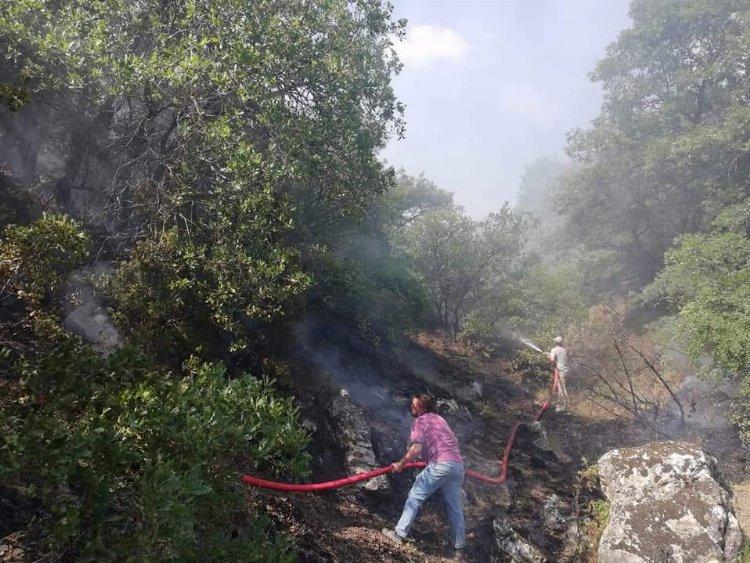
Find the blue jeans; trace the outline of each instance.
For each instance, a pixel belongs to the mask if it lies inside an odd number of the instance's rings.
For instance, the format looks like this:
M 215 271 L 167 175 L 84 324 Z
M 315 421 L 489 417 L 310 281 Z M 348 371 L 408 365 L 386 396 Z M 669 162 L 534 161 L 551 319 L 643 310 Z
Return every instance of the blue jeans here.
M 441 462 L 428 464 L 417 476 L 408 496 L 401 516 L 395 529 L 396 533 L 402 538 L 406 538 L 423 502 L 439 489 L 442 491 L 447 514 L 452 534 L 452 543 L 455 549 L 462 549 L 465 545 L 465 525 L 462 501 L 462 486 L 464 479 L 464 465 L 460 462 Z

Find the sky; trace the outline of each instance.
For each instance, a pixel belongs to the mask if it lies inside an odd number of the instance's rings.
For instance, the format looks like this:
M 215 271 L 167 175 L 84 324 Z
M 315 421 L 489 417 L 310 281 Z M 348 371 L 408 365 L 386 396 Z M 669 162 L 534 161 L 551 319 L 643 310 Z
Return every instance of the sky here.
M 499 208 L 506 199 L 513 204 L 525 165 L 543 156 L 563 156 L 567 132 L 577 127 L 586 127 L 599 112 L 602 89 L 587 76 L 620 31 L 629 27 L 628 0 L 393 0 L 396 18 L 408 18 L 407 38 L 396 46 L 405 68 L 393 83 L 398 98 L 406 104 L 406 139 L 392 139 L 380 155 L 390 164 L 415 176 L 422 173 L 441 187 L 455 193 L 455 201 L 477 219 Z

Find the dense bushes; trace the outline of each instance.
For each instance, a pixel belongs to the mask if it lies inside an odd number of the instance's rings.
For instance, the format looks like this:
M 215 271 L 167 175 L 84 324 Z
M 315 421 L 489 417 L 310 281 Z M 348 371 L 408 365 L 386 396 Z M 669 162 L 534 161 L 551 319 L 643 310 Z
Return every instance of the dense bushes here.
M 272 225 L 253 225 L 249 218 L 238 211 L 231 220 L 232 225 L 212 230 L 213 224 L 196 226 L 192 236 L 185 236 L 175 228 L 139 241 L 132 250 L 127 260 L 121 263 L 117 275 L 108 281 L 106 289 L 115 306 L 115 318 L 131 339 L 152 355 L 164 360 L 180 361 L 192 353 L 200 352 L 206 357 L 219 357 L 228 350 L 239 350 L 255 343 L 262 328 L 287 315 L 294 309 L 294 299 L 308 287 L 310 278 L 298 268 L 295 252 L 277 247 L 261 239 L 272 236 Z
M 13 294 L 20 299 L 38 305 L 56 291 L 60 289 L 65 273 L 82 264 L 88 254 L 89 237 L 81 230 L 79 223 L 64 215 L 44 215 L 31 226 L 11 225 L 5 230 L 3 243 L 0 249 L 0 278 L 6 282 L 2 289 L 4 295 Z
M 391 183 L 394 174 L 374 156 L 392 133 L 402 131 L 402 108 L 391 89 L 391 79 L 400 67 L 391 45 L 403 32 L 405 22 L 393 19 L 390 5 L 368 1 L 232 1 L 221 3 L 205 0 L 68 2 L 21 0 L 10 5 L 0 4 L 0 51 L 7 63 L 0 71 L 0 82 L 23 83 L 30 99 L 17 112 L 0 103 L 0 129 L 9 149 L 0 156 L 0 165 L 27 187 L 42 184 L 47 206 L 86 218 L 108 237 L 102 253 L 123 265 L 113 293 L 125 332 L 174 365 L 192 353 L 224 357 L 238 350 L 250 356 L 276 322 L 293 312 L 310 280 L 300 266 L 300 251 L 308 245 L 327 253 L 353 221 L 363 218 Z
M 678 324 L 688 336 L 688 350 L 694 358 L 710 354 L 719 366 L 742 376 L 750 376 L 750 239 L 747 235 L 750 230 L 750 205 L 727 208 L 717 220 L 710 233 L 685 235 L 677 240 L 677 245 L 666 254 L 666 267 L 644 293 L 643 298 L 648 301 L 665 300 L 679 312 L 677 316 Z
M 0 156 L 0 172 L 62 215 L 45 217 L 30 227 L 8 227 L 0 244 L 0 298 L 6 306 L 0 317 L 4 369 L 0 376 L 1 488 L 27 501 L 15 522 L 39 541 L 31 554 L 76 559 L 198 559 L 267 560 L 286 556 L 288 546 L 264 539 L 263 527 L 249 522 L 238 480 L 240 468 L 297 478 L 306 472 L 305 435 L 298 427 L 292 402 L 275 397 L 268 383 L 225 371 L 217 360 L 230 358 L 233 364 L 261 365 L 266 346 L 302 305 L 312 282 L 341 309 L 353 304 L 367 321 L 399 322 L 405 293 L 415 290 L 407 272 L 387 257 L 370 271 L 364 258 L 351 278 L 327 266 L 359 259 L 360 247 L 335 243 L 359 234 L 356 226 L 392 182 L 394 174 L 374 156 L 391 134 L 403 131 L 402 111 L 389 82 L 400 67 L 391 45 L 406 23 L 393 19 L 390 5 L 367 1 L 229 1 L 68 2 L 23 0 L 0 7 L 0 82 L 12 89 L 0 93 L 0 133 L 7 148 Z M 98 254 L 119 267 L 105 287 L 111 315 L 125 337 L 126 347 L 105 358 L 61 330 L 59 295 L 71 270 L 86 262 L 88 237 L 69 216 L 84 217 L 100 236 Z M 18 214 L 5 212 L 8 190 L 2 181 L 0 220 L 15 221 Z M 339 278 L 348 291 L 336 293 Z
M 727 207 L 713 223 L 711 232 L 685 235 L 677 239 L 676 244 L 665 256 L 665 266 L 654 282 L 647 287 L 641 297 L 646 302 L 666 302 L 675 313 L 671 323 L 686 342 L 688 354 L 696 361 L 709 357 L 713 360 L 713 369 L 741 378 L 740 399 L 737 403 L 734 418 L 744 442 L 750 445 L 750 237 L 750 204 Z
M 64 332 L 59 323 L 59 306 L 54 298 L 71 270 L 86 257 L 87 238 L 77 223 L 65 217 L 44 216 L 30 226 L 9 226 L 0 245 L 3 303 L 13 303 L 0 321 L 3 339 L 0 358 L 0 488 L 23 500 L 24 509 L 14 514 L 15 531 L 26 535 L 25 548 L 38 557 L 54 554 L 72 559 L 193 559 L 209 557 L 248 560 L 285 559 L 291 550 L 286 541 L 267 537 L 264 520 L 248 512 L 239 478 L 240 471 L 253 470 L 295 478 L 307 473 L 306 434 L 297 424 L 297 413 L 290 399 L 277 398 L 270 383 L 247 375 L 231 378 L 222 365 L 193 358 L 173 373 L 155 364 L 152 358 L 129 346 L 104 355 Z
M 18 377 L 3 388 L 2 438 L 0 444 L 2 481 L 40 504 L 34 530 L 44 541 L 39 552 L 65 553 L 82 558 L 191 559 L 203 554 L 240 559 L 265 559 L 266 550 L 282 553 L 287 547 L 269 545 L 244 513 L 243 491 L 238 479 L 240 470 L 261 470 L 265 473 L 297 477 L 307 472 L 306 435 L 296 424 L 296 411 L 290 401 L 276 397 L 269 383 L 245 375 L 228 381 L 224 368 L 217 364 L 189 365 L 184 376 L 153 371 L 146 360 L 131 349 L 123 349 L 103 358 L 74 338 L 67 338 L 37 359 L 20 361 L 12 368 Z

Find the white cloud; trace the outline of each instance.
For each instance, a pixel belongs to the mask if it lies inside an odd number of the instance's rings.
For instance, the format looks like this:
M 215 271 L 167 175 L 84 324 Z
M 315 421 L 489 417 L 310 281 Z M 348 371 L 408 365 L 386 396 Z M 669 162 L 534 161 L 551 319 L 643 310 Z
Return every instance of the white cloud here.
M 404 41 L 395 44 L 395 49 L 403 63 L 408 66 L 416 66 L 423 67 L 440 60 L 461 60 L 470 47 L 469 43 L 453 30 L 447 27 L 438 25 L 422 25 L 410 28 Z

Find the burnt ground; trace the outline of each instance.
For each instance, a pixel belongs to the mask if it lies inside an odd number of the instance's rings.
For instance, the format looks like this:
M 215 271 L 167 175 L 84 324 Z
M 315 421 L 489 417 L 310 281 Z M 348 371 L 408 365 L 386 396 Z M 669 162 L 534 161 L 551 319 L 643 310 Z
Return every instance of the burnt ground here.
M 323 397 L 345 387 L 366 416 L 378 464 L 385 465 L 402 457 L 411 420 L 406 406 L 413 392 L 428 390 L 440 400 L 451 401 L 442 412 L 457 433 L 469 468 L 496 476 L 507 435 L 516 420 L 530 420 L 539 408 L 537 392 L 546 382 L 528 388 L 501 371 L 497 361 L 484 358 L 474 352 L 449 345 L 438 335 L 421 335 L 397 347 L 373 344 L 362 340 L 345 328 L 328 319 L 300 328 L 298 362 L 291 384 L 301 406 L 302 419 L 315 421 L 311 450 L 315 460 L 313 481 L 335 478 L 345 474 L 340 447 L 330 439 L 330 425 L 322 414 Z M 389 476 L 392 491 L 375 493 L 352 487 L 327 494 L 291 495 L 252 491 L 252 503 L 269 504 L 278 515 L 282 528 L 291 530 L 299 546 L 303 561 L 441 561 L 450 550 L 447 540 L 448 532 L 439 497 L 431 500 L 421 513 L 412 532 L 413 540 L 404 546 L 393 545 L 379 533 L 383 526 L 394 526 L 416 472 Z M 491 522 L 499 514 L 507 514 L 518 532 L 554 560 L 567 548 L 563 532 L 545 529 L 541 512 L 544 500 L 554 494 L 562 500 L 561 512 L 570 514 L 579 463 L 564 451 L 565 436 L 556 436 L 566 425 L 560 414 L 549 411 L 543 421 L 547 447 L 539 447 L 540 433 L 524 426 L 519 429 L 506 483 L 498 487 L 467 479 L 467 555 L 470 561 L 507 561 L 496 545 Z
M 297 331 L 300 345 L 290 384 L 301 405 L 302 418 L 315 421 L 311 449 L 314 459 L 313 482 L 340 477 L 346 473 L 340 446 L 331 439 L 330 425 L 321 411 L 322 398 L 345 387 L 363 411 L 371 428 L 373 446 L 379 465 L 385 465 L 402 456 L 411 420 L 406 410 L 411 393 L 427 389 L 439 399 L 455 401 L 442 413 L 457 433 L 469 468 L 496 476 L 508 432 L 516 420 L 530 420 L 546 393 L 547 381 L 529 381 L 506 371 L 503 364 L 435 334 L 421 334 L 398 346 L 368 342 L 330 319 L 315 319 Z M 737 483 L 747 478 L 746 460 L 736 433 L 725 417 L 732 394 L 723 388 L 702 386 L 685 390 L 689 424 L 682 426 L 669 421 L 659 428 L 638 426 L 621 419 L 597 419 L 586 415 L 585 393 L 572 382 L 571 389 L 575 402 L 572 413 L 546 412 L 540 428 L 521 426 L 511 458 L 507 483 L 493 487 L 468 478 L 466 485 L 467 558 L 471 561 L 510 561 L 496 546 L 492 524 L 494 517 L 505 515 L 519 534 L 542 551 L 549 560 L 595 560 L 597 528 L 587 518 L 586 508 L 600 493 L 582 486 L 582 471 L 611 448 L 642 444 L 657 439 L 683 439 L 697 443 L 716 458 L 730 481 Z M 388 476 L 392 491 L 374 493 L 353 487 L 322 494 L 281 494 L 256 490 L 249 492 L 249 501 L 254 507 L 267 506 L 280 527 L 294 536 L 302 561 L 445 561 L 449 552 L 448 531 L 439 498 L 431 499 L 420 514 L 407 545 L 394 545 L 380 534 L 381 527 L 395 525 L 416 472 Z M 563 521 L 580 523 L 573 538 L 568 530 L 548 524 L 549 499 L 557 499 L 557 510 Z

